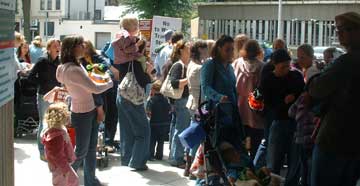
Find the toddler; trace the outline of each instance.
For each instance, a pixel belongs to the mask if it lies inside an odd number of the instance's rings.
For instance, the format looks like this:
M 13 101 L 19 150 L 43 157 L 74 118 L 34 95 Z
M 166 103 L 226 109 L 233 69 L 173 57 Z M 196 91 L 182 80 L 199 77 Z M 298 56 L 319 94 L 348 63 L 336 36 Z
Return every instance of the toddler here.
M 140 62 L 144 70 L 145 70 L 146 64 L 146 59 L 144 55 L 143 56 L 144 51 L 139 48 L 146 48 L 140 46 L 144 46 L 145 43 L 144 39 L 140 39 L 137 37 L 139 33 L 139 26 L 138 19 L 136 18 L 127 17 L 122 19 L 121 23 L 122 31 L 120 32 L 120 36 L 117 40 L 112 43 L 112 46 L 114 50 L 114 64 L 123 64 L 130 61 L 136 61 Z
M 42 135 L 42 142 L 45 147 L 45 155 L 48 162 L 48 165 L 53 177 L 52 179 L 53 185 L 60 186 L 78 186 L 79 182 L 77 174 L 71 166 L 71 164 L 76 159 L 70 139 L 65 126 L 69 121 L 69 115 L 68 106 L 64 103 L 61 102 L 50 105 L 45 114 L 44 118 L 47 124 L 47 128 L 43 130 Z
M 170 125 L 171 118 L 170 117 L 170 105 L 165 97 L 160 93 L 161 85 L 161 81 L 157 80 L 152 84 L 151 93 L 151 97 L 147 104 L 147 113 L 150 119 L 151 134 L 150 145 L 150 159 L 154 158 L 158 160 L 162 160 L 163 156 L 163 150 L 164 142 L 168 136 Z M 155 146 L 157 142 L 157 147 L 155 153 Z

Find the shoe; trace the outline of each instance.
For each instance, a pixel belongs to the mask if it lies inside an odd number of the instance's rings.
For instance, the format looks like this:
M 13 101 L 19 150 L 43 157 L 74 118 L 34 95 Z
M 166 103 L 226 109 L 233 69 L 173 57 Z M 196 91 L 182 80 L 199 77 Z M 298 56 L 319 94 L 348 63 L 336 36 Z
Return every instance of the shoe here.
M 115 149 L 111 146 L 106 145 L 105 148 L 106 149 L 108 153 L 114 153 L 115 151 Z
M 148 166 L 146 164 L 144 167 L 140 168 L 135 168 L 134 172 L 135 171 L 144 171 L 148 170 Z

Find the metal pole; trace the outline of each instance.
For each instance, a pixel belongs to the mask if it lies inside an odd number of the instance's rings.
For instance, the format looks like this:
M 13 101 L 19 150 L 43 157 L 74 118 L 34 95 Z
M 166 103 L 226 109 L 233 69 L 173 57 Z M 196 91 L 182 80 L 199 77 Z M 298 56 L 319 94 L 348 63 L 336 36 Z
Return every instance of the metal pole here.
M 283 30 L 282 15 L 282 0 L 279 0 L 278 5 L 278 27 L 277 38 L 282 39 L 283 37 Z

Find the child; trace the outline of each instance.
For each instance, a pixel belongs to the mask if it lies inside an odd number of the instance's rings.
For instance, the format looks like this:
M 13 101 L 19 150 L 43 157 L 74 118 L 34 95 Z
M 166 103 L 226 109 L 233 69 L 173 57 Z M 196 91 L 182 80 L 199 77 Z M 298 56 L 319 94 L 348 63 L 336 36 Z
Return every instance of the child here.
M 139 50 L 140 46 L 144 44 L 144 40 L 137 37 L 139 33 L 139 26 L 138 19 L 136 18 L 127 17 L 122 19 L 121 23 L 122 31 L 120 32 L 120 36 L 117 40 L 112 43 L 112 45 L 114 49 L 114 64 L 123 64 L 130 61 L 137 61 L 141 63 L 144 70 L 145 70 L 146 64 L 146 59 L 143 54 L 143 51 Z
M 261 185 L 263 186 L 276 185 L 280 184 L 274 182 L 279 182 L 275 176 L 272 176 L 270 171 L 267 167 L 263 167 L 258 170 L 254 170 L 252 163 L 250 159 L 247 155 L 243 154 L 238 151 L 229 143 L 223 142 L 220 147 L 222 157 L 228 169 L 227 172 L 227 176 L 230 182 L 236 186 L 249 185 Z
M 150 96 L 152 96 L 147 104 L 147 113 L 150 118 L 151 131 L 150 150 L 150 159 L 162 160 L 163 156 L 163 150 L 164 142 L 168 135 L 171 120 L 170 115 L 170 105 L 165 97 L 160 93 L 161 85 L 161 81 L 157 79 L 152 85 Z M 155 151 L 155 146 L 157 142 L 156 154 Z
M 69 119 L 69 113 L 67 105 L 64 103 L 59 102 L 51 105 L 49 107 L 45 114 L 44 118 L 47 124 L 47 128 L 43 130 L 42 135 L 42 142 L 45 147 L 45 155 L 48 162 L 49 169 L 52 173 L 53 177 L 52 179 L 53 185 L 62 186 L 78 186 L 79 184 L 78 176 L 71 166 L 71 163 L 75 161 L 76 158 L 70 140 L 69 136 L 64 125 L 68 123 Z

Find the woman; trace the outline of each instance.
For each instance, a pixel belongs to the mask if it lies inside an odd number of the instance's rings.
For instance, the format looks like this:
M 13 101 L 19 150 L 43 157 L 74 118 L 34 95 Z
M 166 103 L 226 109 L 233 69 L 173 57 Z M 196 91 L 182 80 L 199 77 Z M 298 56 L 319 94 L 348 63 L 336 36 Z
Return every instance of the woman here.
M 189 97 L 186 106 L 189 109 L 192 120 L 195 120 L 194 115 L 198 108 L 198 104 L 203 100 L 199 97 L 201 96 L 200 87 L 200 72 L 202 65 L 202 64 L 208 57 L 208 46 L 206 42 L 207 41 L 198 40 L 200 41 L 195 42 L 193 46 L 191 48 L 191 60 L 187 68 L 186 76 L 188 77 Z M 188 151 L 187 150 L 186 157 L 186 161 L 187 159 L 184 175 L 187 176 L 189 175 L 189 170 L 192 160 L 195 156 L 196 150 L 197 152 L 198 145 L 197 145 L 192 149 L 190 151 L 190 155 Z
M 213 47 L 211 54 L 212 59 L 209 60 L 203 64 L 200 77 L 201 87 L 203 93 L 206 100 L 210 102 L 210 110 L 216 103 L 223 103 L 230 102 L 233 108 L 233 113 L 237 113 L 237 101 L 236 84 L 236 80 L 233 68 L 231 64 L 233 60 L 234 40 L 229 36 L 223 35 L 218 39 Z M 225 129 L 222 133 L 223 135 L 221 140 L 225 140 L 231 143 L 240 150 L 241 147 L 241 142 L 245 136 L 240 120 L 236 119 L 236 125 Z M 234 119 L 238 117 L 238 114 L 233 114 Z
M 274 117 L 274 119 L 270 128 L 267 156 L 267 165 L 272 172 L 276 174 L 280 174 L 280 169 L 281 169 L 285 154 L 290 155 L 290 148 L 292 144 L 295 129 L 296 125 L 294 120 L 289 118 L 288 113 L 289 108 L 294 101 L 295 101 L 302 91 L 304 86 L 304 82 L 301 73 L 295 70 L 290 70 L 290 64 L 291 58 L 285 49 L 277 49 L 272 55 L 271 60 L 274 66 L 274 70 L 266 75 L 260 84 L 259 88 L 263 95 L 266 109 L 271 110 Z
M 35 64 L 36 63 L 38 62 L 38 59 L 44 55 L 44 50 L 42 44 L 42 40 L 40 36 L 36 36 L 32 42 L 32 43 L 29 48 L 30 54 L 31 62 Z
M 100 84 L 94 82 L 89 78 L 85 69 L 80 64 L 80 58 L 82 58 L 84 54 L 84 39 L 80 36 L 72 35 L 74 36 L 67 36 L 63 41 L 61 51 L 61 65 L 57 68 L 56 75 L 57 80 L 65 86 L 71 98 L 71 123 L 74 127 L 76 132 L 76 145 L 75 152 L 77 159 L 72 165 L 75 171 L 79 168 L 83 162 L 84 168 L 84 182 L 85 186 L 89 186 L 100 185 L 100 181 L 95 177 L 96 159 L 96 150 L 98 134 L 98 128 L 96 108 L 92 94 L 100 94 L 113 86 L 113 82 L 110 80 L 109 82 Z
M 170 59 L 173 63 L 168 75 L 171 82 L 172 87 L 175 89 L 183 89 L 182 95 L 180 99 L 170 100 L 174 102 L 173 103 L 176 117 L 174 135 L 173 133 L 170 152 L 170 164 L 177 167 L 181 168 L 185 168 L 184 155 L 184 148 L 180 142 L 178 135 L 189 125 L 190 121 L 190 114 L 186 106 L 189 94 L 188 80 L 186 76 L 187 67 L 190 61 L 190 43 L 183 40 L 177 42 Z
M 32 69 L 29 74 L 28 79 L 32 82 L 36 84 L 37 88 L 37 103 L 39 118 L 39 126 L 38 130 L 37 135 L 38 148 L 40 153 L 40 159 L 45 161 L 44 152 L 44 147 L 41 142 L 40 134 L 43 128 L 43 118 L 46 111 L 50 103 L 43 99 L 44 95 L 55 87 L 60 85 L 56 78 L 56 70 L 60 62 L 59 56 L 60 50 L 60 41 L 56 39 L 50 39 L 47 43 L 47 51 L 45 56 L 39 58 L 37 62 Z
M 137 171 L 143 171 L 148 169 L 146 163 L 149 158 L 150 154 L 150 126 L 146 114 L 145 110 L 144 103 L 137 105 L 128 100 L 121 96 L 118 90 L 117 104 L 118 112 L 118 117 L 120 125 L 120 138 L 122 154 L 121 163 L 124 166 L 128 166 L 135 169 Z M 141 88 L 145 89 L 147 84 L 151 83 L 151 72 L 153 71 L 153 67 L 150 63 L 146 62 L 146 70 L 144 71 L 140 62 L 134 61 L 135 62 L 130 61 L 123 64 L 116 65 L 116 66 L 120 73 L 120 82 L 123 80 L 129 69 L 129 66 L 132 66 L 136 81 L 137 81 Z
M 29 50 L 29 46 L 26 42 L 22 42 L 24 43 L 21 43 L 17 50 L 17 57 L 20 63 L 25 62 L 29 64 L 31 64 L 31 60 Z
M 251 146 L 249 150 L 252 158 L 253 159 L 256 153 L 258 147 L 261 141 L 264 136 L 264 118 L 258 113 L 252 111 L 249 106 L 248 101 L 248 97 L 250 93 L 256 89 L 259 83 L 260 79 L 260 73 L 264 63 L 257 58 L 262 52 L 260 46 L 256 40 L 248 40 L 245 44 L 241 50 L 244 56 L 235 60 L 233 64 L 234 65 L 235 75 L 237 79 L 238 106 L 238 108 L 241 116 L 242 122 L 245 127 L 245 132 L 250 138 L 250 142 Z

